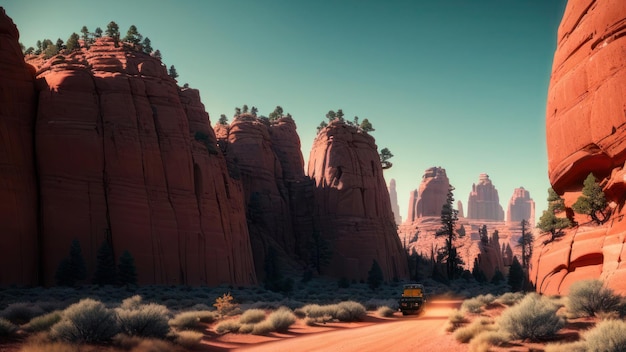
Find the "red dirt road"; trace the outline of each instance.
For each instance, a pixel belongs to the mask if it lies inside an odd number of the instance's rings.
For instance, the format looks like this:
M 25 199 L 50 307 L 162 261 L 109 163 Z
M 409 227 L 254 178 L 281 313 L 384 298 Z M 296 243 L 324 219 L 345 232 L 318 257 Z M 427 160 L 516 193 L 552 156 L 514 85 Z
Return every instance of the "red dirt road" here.
M 407 316 L 381 323 L 360 327 L 339 329 L 325 332 L 286 338 L 276 341 L 263 343 L 237 349 L 234 351 L 271 351 L 275 352 L 316 351 L 342 351 L 346 352 L 355 351 L 459 351 L 468 351 L 467 345 L 460 344 L 449 334 L 444 330 L 450 311 L 460 306 L 461 301 L 430 301 L 424 312 L 418 316 Z

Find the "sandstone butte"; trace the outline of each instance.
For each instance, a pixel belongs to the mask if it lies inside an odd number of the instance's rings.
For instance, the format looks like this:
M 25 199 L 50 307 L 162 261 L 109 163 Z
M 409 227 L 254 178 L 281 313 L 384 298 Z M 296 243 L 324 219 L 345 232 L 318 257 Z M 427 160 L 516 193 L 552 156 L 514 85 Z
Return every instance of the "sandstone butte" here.
M 504 212 L 499 202 L 498 192 L 487 174 L 484 173 L 479 175 L 479 180 L 478 184 L 473 184 L 468 200 L 467 218 L 471 219 L 493 221 L 504 221 Z
M 611 218 L 602 226 L 590 224 L 588 217 L 577 215 L 574 219 L 580 226 L 566 230 L 563 237 L 549 244 L 538 241 L 534 252 L 531 275 L 538 291 L 549 294 L 566 294 L 572 283 L 582 279 L 599 278 L 619 293 L 626 294 L 626 263 L 623 259 L 626 255 L 624 209 L 624 194 L 626 190 L 626 180 L 623 166 L 626 159 L 626 110 L 626 50 L 626 2 L 619 0 L 598 1 L 588 0 L 570 0 L 567 4 L 558 32 L 548 96 L 546 116 L 546 128 L 549 177 L 554 189 L 566 199 L 566 206 L 571 206 L 580 193 L 584 179 L 591 171 L 601 181 L 607 198 L 613 205 Z
M 54 57 L 42 64 L 36 75 L 36 93 L 33 87 L 34 76 L 19 58 L 16 28 L 3 12 L 0 24 L 2 32 L 2 67 L 2 120 L 2 152 L 9 151 L 11 159 L 3 156 L 0 174 L 1 185 L 9 185 L 11 192 L 2 187 L 1 227 L 3 231 L 2 268 L 20 268 L 19 278 L 2 272 L 1 284 L 54 283 L 54 274 L 61 260 L 68 255 L 71 240 L 79 239 L 89 274 L 94 271 L 97 249 L 107 239 L 112 245 L 117 258 L 126 249 L 134 256 L 140 283 L 163 284 L 217 284 L 222 283 L 255 284 L 256 277 L 245 219 L 242 186 L 228 175 L 225 159 L 218 150 L 208 116 L 196 90 L 179 88 L 159 60 L 124 46 L 116 47 L 110 38 L 100 38 L 89 48 Z M 37 278 L 37 256 L 42 276 Z M 39 197 L 34 196 L 35 182 L 39 188 Z M 35 137 L 34 143 L 28 137 L 28 128 Z M 17 191 L 21 194 L 18 201 L 4 202 L 16 198 Z M 36 159 L 37 174 L 33 172 Z
M 509 201 L 507 211 L 507 222 L 512 223 L 519 223 L 523 220 L 529 221 L 530 227 L 534 227 L 535 217 L 535 204 L 533 200 L 530 196 L 530 193 L 522 187 L 515 189 Z
M 308 175 L 315 181 L 315 215 L 319 220 L 318 225 L 321 236 L 332 243 L 334 251 L 329 269 L 334 276 L 350 278 L 366 278 L 374 259 L 378 262 L 386 279 L 408 277 L 408 269 L 405 255 L 399 240 L 379 157 L 373 137 L 357 128 L 341 121 L 335 120 L 322 130 L 314 140 L 308 163 Z
M 394 219 L 396 224 L 399 225 L 402 223 L 402 216 L 401 218 L 399 207 L 397 194 L 396 187 L 396 183 L 395 179 L 391 179 L 389 183 L 388 192 L 389 192 L 391 207 L 392 207 L 392 211 L 394 215 Z
M 464 262 L 464 268 L 471 271 L 477 263 L 488 279 L 491 279 L 497 270 L 506 274 L 507 268 L 512 262 L 513 255 L 520 255 L 519 251 L 515 245 L 521 233 L 518 223 L 506 223 L 502 221 L 479 219 L 470 219 L 459 214 L 457 225 L 459 236 L 455 243 Z M 447 192 L 450 184 L 445 169 L 438 167 L 433 167 L 425 170 L 418 190 L 414 190 L 411 195 L 407 220 L 399 228 L 399 236 L 404 247 L 410 252 L 415 252 L 429 257 L 432 253 L 445 246 L 445 239 L 441 237 L 437 238 L 434 233 L 442 226 L 440 218 L 442 205 L 446 202 Z M 486 243 L 481 243 L 478 231 L 483 225 L 487 226 L 490 241 Z M 492 238 L 495 230 L 499 233 L 498 238 Z M 438 210 L 432 204 L 439 204 Z M 462 203 L 458 202 L 459 209 Z

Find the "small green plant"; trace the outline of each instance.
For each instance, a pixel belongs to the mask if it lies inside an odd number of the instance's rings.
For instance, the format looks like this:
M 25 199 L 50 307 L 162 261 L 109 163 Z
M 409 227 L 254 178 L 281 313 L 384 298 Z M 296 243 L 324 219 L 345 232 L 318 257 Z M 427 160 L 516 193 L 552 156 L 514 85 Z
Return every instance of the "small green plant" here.
M 243 324 L 255 324 L 265 320 L 266 316 L 265 311 L 261 309 L 249 309 L 244 312 L 240 317 L 239 322 Z
M 88 298 L 80 301 L 64 310 L 62 320 L 53 326 L 50 333 L 53 338 L 63 340 L 70 342 L 89 343 L 100 343 L 110 341 L 113 336 L 119 332 L 119 328 L 116 319 L 116 315 L 114 311 L 105 307 L 104 303 Z
M 565 324 L 564 319 L 556 314 L 559 307 L 556 303 L 545 297 L 533 293 L 527 295 L 520 303 L 504 311 L 500 317 L 499 322 L 500 327 L 514 338 L 519 339 L 529 339 L 534 341 L 554 336 Z
M 48 331 L 52 326 L 60 321 L 62 317 L 61 315 L 61 311 L 54 311 L 47 314 L 42 315 L 34 318 L 27 324 L 26 324 L 24 328 L 29 331 L 36 332 L 44 331 Z
M 596 313 L 617 311 L 619 309 L 621 298 L 614 293 L 610 288 L 604 286 L 603 282 L 599 280 L 584 280 L 576 282 L 570 286 L 569 300 L 567 304 L 567 308 L 570 313 L 580 316 L 594 316 Z

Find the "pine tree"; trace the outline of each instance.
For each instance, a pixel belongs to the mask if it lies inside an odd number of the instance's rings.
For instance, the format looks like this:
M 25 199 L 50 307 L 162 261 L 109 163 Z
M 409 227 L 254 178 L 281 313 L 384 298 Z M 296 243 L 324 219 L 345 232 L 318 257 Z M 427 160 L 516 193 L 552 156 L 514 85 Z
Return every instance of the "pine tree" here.
M 258 109 L 254 106 L 253 105 L 250 111 L 252 115 L 256 116 L 258 112 Z
M 379 156 L 382 168 L 384 170 L 391 168 L 393 164 L 389 161 L 394 155 L 392 154 L 388 148 L 384 148 L 380 151 Z
M 325 121 L 322 121 L 318 127 L 317 126 L 317 131 L 318 133 L 328 125 Z
M 102 29 L 99 27 L 97 27 L 94 32 L 94 36 L 95 38 L 99 38 L 102 37 L 102 33 L 103 33 Z
M 79 39 L 79 35 L 76 33 L 72 33 L 72 34 L 67 41 L 67 45 L 66 46 L 68 51 L 72 52 L 71 51 L 80 49 Z
M 516 257 L 514 257 L 512 264 L 509 270 L 508 283 L 514 293 L 522 290 L 523 283 L 524 277 L 524 273 L 521 265 Z
M 147 37 L 145 37 L 142 43 L 142 46 L 143 52 L 147 54 L 151 54 L 153 51 L 153 49 L 151 45 L 151 40 Z
M 171 65 L 169 69 L 169 76 L 174 79 L 178 78 L 179 76 L 174 65 Z
M 269 120 L 272 121 L 276 120 L 282 117 L 283 115 L 283 108 L 280 106 L 276 106 L 275 110 L 269 114 Z
M 366 117 L 361 123 L 359 127 L 364 131 L 366 132 L 370 132 L 375 131 L 375 130 L 372 125 Z M 358 118 L 355 117 L 355 123 L 359 122 L 358 121 Z
M 57 48 L 59 51 L 65 48 L 64 43 L 64 41 L 60 38 L 58 38 L 56 44 L 55 44 Z
M 90 34 L 88 28 L 85 26 L 84 25 L 81 29 L 82 36 L 83 42 L 87 45 L 89 41 L 89 38 Z
M 55 274 L 55 280 L 58 286 L 73 286 L 78 281 L 84 280 L 86 277 L 86 265 L 82 253 L 79 241 L 75 239 L 72 242 L 70 248 L 70 252 L 68 256 L 62 260 Z
M 603 224 L 608 218 L 605 212 L 607 206 L 607 202 L 602 188 L 596 180 L 594 175 L 591 172 L 584 181 L 584 185 L 582 190 L 582 194 L 572 206 L 572 208 L 576 213 L 589 215 L 596 224 Z
M 383 282 L 384 278 L 382 270 L 380 266 L 376 260 L 374 259 L 371 267 L 369 271 L 368 270 L 368 275 L 367 282 L 370 288 L 373 290 L 377 289 Z
M 310 260 L 313 266 L 317 271 L 320 275 L 322 272 L 322 268 L 329 264 L 331 260 L 332 256 L 332 251 L 329 244 L 327 240 L 322 237 L 319 231 L 314 231 L 310 242 L 308 247 L 310 250 Z
M 218 124 L 223 125 L 228 125 L 228 119 L 226 115 L 225 114 L 221 114 L 219 120 L 218 119 Z
M 119 36 L 120 36 L 119 31 L 119 26 L 113 21 L 111 21 L 107 26 L 107 28 L 105 32 L 107 36 L 113 38 L 116 47 L 118 46 Z
M 480 240 L 483 245 L 487 245 L 489 241 L 487 228 L 486 225 L 484 225 L 480 228 L 479 229 L 479 234 Z
M 326 115 L 326 117 L 329 121 L 329 123 L 336 119 L 336 114 L 333 110 L 329 110 L 329 111 Z
M 131 25 L 128 30 L 126 35 L 123 40 L 123 41 L 136 45 L 140 43 L 142 41 L 143 37 L 138 31 L 136 26 L 135 25 Z
M 153 57 L 159 60 L 162 60 L 162 56 L 160 50 L 156 49 L 158 50 L 155 50 L 152 54 Z
M 93 283 L 100 285 L 113 285 L 117 283 L 117 269 L 115 264 L 115 260 L 112 247 L 106 239 L 102 244 L 98 250 L 97 254 L 96 269 L 94 274 Z
M 457 237 L 455 230 L 458 219 L 458 211 L 453 208 L 454 197 L 453 192 L 455 188 L 450 184 L 448 191 L 446 201 L 442 207 L 441 214 L 441 220 L 442 226 L 436 233 L 436 237 L 446 237 L 446 245 L 442 253 L 446 263 L 446 271 L 449 279 L 454 279 L 462 262 L 461 258 L 458 255 L 454 242 Z
M 120 285 L 137 285 L 137 275 L 134 260 L 132 256 L 129 251 L 125 250 L 122 254 L 119 259 L 118 270 L 118 277 Z
M 340 121 L 344 121 L 344 117 L 343 119 L 344 114 L 342 110 L 343 109 L 338 109 L 336 114 L 336 118 Z

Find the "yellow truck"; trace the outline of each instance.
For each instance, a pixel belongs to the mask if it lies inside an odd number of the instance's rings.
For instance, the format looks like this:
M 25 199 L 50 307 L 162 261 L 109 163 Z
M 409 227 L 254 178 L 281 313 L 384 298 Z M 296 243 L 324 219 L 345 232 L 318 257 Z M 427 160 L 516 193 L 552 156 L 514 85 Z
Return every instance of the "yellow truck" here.
M 424 286 L 420 284 L 405 284 L 403 288 L 403 292 L 401 297 L 399 301 L 399 309 L 403 315 L 413 314 L 417 313 L 421 311 L 426 300 Z

